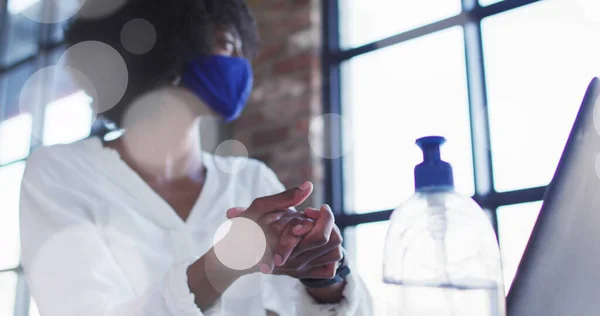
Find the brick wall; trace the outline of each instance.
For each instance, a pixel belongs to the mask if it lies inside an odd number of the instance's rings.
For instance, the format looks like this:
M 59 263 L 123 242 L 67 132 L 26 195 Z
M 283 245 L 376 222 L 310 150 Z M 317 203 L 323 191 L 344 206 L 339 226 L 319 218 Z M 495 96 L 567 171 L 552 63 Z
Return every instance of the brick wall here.
M 260 29 L 262 41 L 262 49 L 260 55 L 254 60 L 255 80 L 255 88 L 247 108 L 241 118 L 235 122 L 232 128 L 232 136 L 246 145 L 250 156 L 260 159 L 272 167 L 286 187 L 297 185 L 307 180 L 313 181 L 316 187 L 315 194 L 306 204 L 317 206 L 322 202 L 321 186 L 323 165 L 319 158 L 314 155 L 309 145 L 309 136 L 318 139 L 319 135 L 309 135 L 310 120 L 322 114 L 321 68 L 320 63 L 321 31 L 320 0 L 247 0 L 252 8 Z

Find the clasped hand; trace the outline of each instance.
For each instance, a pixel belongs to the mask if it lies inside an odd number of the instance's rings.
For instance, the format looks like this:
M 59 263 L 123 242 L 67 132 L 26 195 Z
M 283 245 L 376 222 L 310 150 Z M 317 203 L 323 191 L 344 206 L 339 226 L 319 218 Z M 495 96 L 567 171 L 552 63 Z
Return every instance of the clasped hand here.
M 260 226 L 266 236 L 266 252 L 254 269 L 266 274 L 287 275 L 298 279 L 309 278 L 333 278 L 336 272 L 337 264 L 342 258 L 342 239 L 339 229 L 335 224 L 333 213 L 328 205 L 323 205 L 320 209 L 308 208 L 301 212 L 292 209 L 307 199 L 312 192 L 313 186 L 309 181 L 300 186 L 271 196 L 262 197 L 254 200 L 248 208 L 234 208 L 227 211 L 227 218 L 243 217 L 253 221 Z

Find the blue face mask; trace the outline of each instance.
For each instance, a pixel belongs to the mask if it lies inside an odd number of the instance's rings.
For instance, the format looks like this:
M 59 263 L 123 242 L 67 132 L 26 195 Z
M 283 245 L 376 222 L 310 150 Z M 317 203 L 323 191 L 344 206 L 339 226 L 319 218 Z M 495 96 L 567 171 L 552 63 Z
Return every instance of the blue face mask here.
M 227 122 L 231 121 L 239 117 L 249 98 L 253 85 L 253 75 L 250 63 L 247 59 L 242 58 L 214 55 L 209 56 L 204 56 L 194 60 L 187 65 L 181 78 L 182 85 L 189 89 L 205 102 L 212 109 L 224 117 Z

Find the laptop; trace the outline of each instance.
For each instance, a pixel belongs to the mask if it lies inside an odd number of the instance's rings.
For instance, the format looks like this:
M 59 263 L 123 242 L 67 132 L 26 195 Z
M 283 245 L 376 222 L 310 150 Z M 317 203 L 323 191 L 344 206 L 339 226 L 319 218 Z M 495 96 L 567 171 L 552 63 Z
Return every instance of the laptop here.
M 596 77 L 590 84 L 587 91 L 554 176 L 544 198 L 544 202 L 523 256 L 513 283 L 507 298 L 507 316 L 600 316 L 600 99 L 600 80 Z M 594 114 L 598 116 L 594 125 Z

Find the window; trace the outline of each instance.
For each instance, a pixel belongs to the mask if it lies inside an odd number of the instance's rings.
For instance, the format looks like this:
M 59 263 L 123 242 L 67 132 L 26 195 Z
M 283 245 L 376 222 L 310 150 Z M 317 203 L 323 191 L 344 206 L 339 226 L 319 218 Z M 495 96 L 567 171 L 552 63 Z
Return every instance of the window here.
M 516 273 L 521 257 L 524 251 L 531 232 L 539 213 L 541 206 L 541 202 L 533 202 L 500 207 L 497 209 L 501 252 L 504 262 L 504 278 L 506 286 L 505 290 L 508 291 Z
M 26 158 L 29 155 L 31 143 L 32 118 L 30 114 L 26 113 L 26 114 L 19 115 L 3 121 L 0 125 L 0 142 L 2 145 L 0 152 L 0 164 L 4 164 Z
M 0 256 L 0 270 L 16 268 L 19 264 L 19 254 L 20 250 L 19 243 L 19 225 L 18 221 L 19 199 L 20 184 L 25 166 L 23 162 L 19 162 L 4 167 L 0 169 L 0 201 L 2 201 L 2 221 L 0 221 L 0 249 L 2 249 L 2 256 Z
M 35 55 L 38 49 L 37 42 L 37 35 L 39 24 L 19 13 L 24 9 L 23 4 L 29 1 L 8 0 L 8 12 L 4 13 L 5 20 L 1 22 L 7 27 L 1 29 L 7 45 L 3 45 L 3 53 L 0 59 L 0 65 L 7 66 L 20 61 L 25 57 L 29 57 Z
M 388 285 L 382 282 L 382 272 L 384 244 L 388 227 L 388 221 L 361 224 L 355 227 L 347 228 L 344 233 L 352 242 L 354 251 L 349 254 L 358 272 L 365 282 L 369 291 L 375 299 L 377 295 L 377 303 L 373 305 L 375 309 L 373 315 L 394 315 L 388 310 L 393 310 L 394 306 L 393 292 L 397 288 L 392 285 Z
M 30 299 L 29 306 L 29 316 L 40 316 L 40 313 L 36 304 L 32 299 Z
M 456 174 L 457 188 L 469 194 L 473 194 L 472 156 L 469 123 L 463 36 L 462 27 L 455 27 L 400 44 L 355 57 L 342 64 L 342 76 L 345 80 L 342 93 L 343 106 L 342 111 L 350 120 L 354 133 L 353 149 L 346 158 L 345 170 L 352 176 L 347 183 L 347 189 L 354 193 L 345 195 L 348 209 L 360 213 L 393 208 L 410 196 L 414 192 L 413 167 L 422 160 L 422 154 L 414 142 L 419 136 L 434 134 L 446 135 L 449 141 L 443 148 L 445 157 L 457 168 L 464 171 Z M 444 82 L 434 94 L 430 90 L 438 82 Z M 442 50 L 446 54 L 437 54 Z
M 0 315 L 12 315 L 14 312 L 16 299 L 17 277 L 16 273 L 12 272 L 2 272 L 0 275 Z
M 89 136 L 92 127 L 93 113 L 89 97 L 83 91 L 79 91 L 68 96 L 55 101 L 47 105 L 45 114 L 44 133 L 44 144 L 49 145 L 69 143 Z M 71 122 L 68 126 L 64 122 Z
M 0 315 L 31 316 L 39 315 L 37 308 L 27 292 L 20 262 L 20 241 L 18 220 L 20 187 L 27 157 L 38 146 L 72 142 L 89 136 L 93 117 L 89 97 L 84 93 L 75 89 L 75 85 L 69 84 L 68 78 L 55 78 L 43 83 L 35 93 L 46 95 L 43 100 L 51 100 L 46 104 L 20 104 L 21 92 L 28 79 L 38 70 L 56 64 L 57 57 L 62 51 L 59 41 L 63 39 L 60 24 L 40 24 L 22 13 L 28 10 L 40 10 L 42 1 L 36 0 L 8 0 L 8 10 L 4 11 L 0 4 L 0 202 Z M 29 16 L 35 12 L 28 12 Z
M 451 17 L 459 13 L 461 9 L 460 0 L 431 0 L 411 1 L 401 0 L 397 1 L 381 0 L 372 0 L 368 1 L 358 0 L 339 1 L 340 7 L 341 39 L 340 44 L 345 47 L 352 48 L 373 42 L 401 32 L 423 26 L 436 21 Z
M 342 158 L 327 160 L 326 199 L 333 207 L 349 248 L 376 301 L 377 314 L 385 314 L 390 302 L 386 297 L 392 290 L 385 285 L 381 278 L 383 244 L 391 211 L 414 192 L 413 166 L 421 161 L 420 150 L 414 144 L 415 138 L 435 134 L 445 136 L 448 141 L 442 150 L 446 160 L 453 164 L 457 191 L 473 196 L 487 213 L 499 237 L 507 291 L 510 286 L 540 208 L 544 191 L 554 172 L 589 80 L 600 74 L 600 44 L 593 40 L 600 31 L 598 0 L 534 0 L 390 1 L 324 0 L 323 13 L 325 24 L 324 93 L 326 112 L 341 114 L 351 123 L 352 133 L 344 127 L 332 125 L 329 132 L 332 142 L 353 145 Z
M 573 5 L 578 1 L 559 1 L 554 0 L 535 3 L 519 9 L 488 17 L 482 20 L 482 31 L 490 121 L 495 187 L 497 191 L 507 191 L 545 185 L 550 181 L 561 154 L 587 85 L 592 77 L 600 75 L 600 43 L 588 40 L 600 34 L 600 25 L 587 17 L 581 6 Z

